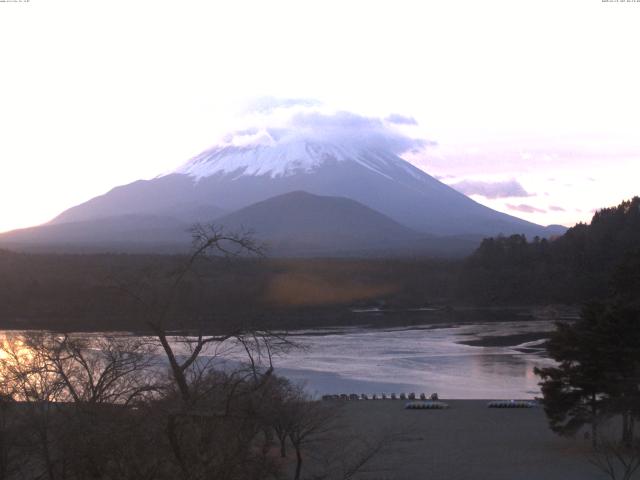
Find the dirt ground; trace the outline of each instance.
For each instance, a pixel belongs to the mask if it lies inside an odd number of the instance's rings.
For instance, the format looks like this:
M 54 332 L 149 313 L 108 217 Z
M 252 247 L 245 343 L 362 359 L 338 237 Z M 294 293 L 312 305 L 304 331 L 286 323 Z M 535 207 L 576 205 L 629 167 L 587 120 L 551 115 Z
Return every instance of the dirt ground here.
M 379 438 L 389 439 L 385 446 L 366 467 L 366 471 L 358 475 L 358 479 L 410 479 L 443 480 L 473 479 L 478 480 L 586 480 L 606 478 L 588 461 L 590 442 L 582 437 L 574 439 L 561 438 L 550 431 L 542 408 L 520 409 L 489 409 L 485 400 L 445 400 L 451 408 L 445 410 L 405 410 L 403 401 L 381 400 L 345 402 L 341 409 L 341 421 L 353 434 L 375 442 Z

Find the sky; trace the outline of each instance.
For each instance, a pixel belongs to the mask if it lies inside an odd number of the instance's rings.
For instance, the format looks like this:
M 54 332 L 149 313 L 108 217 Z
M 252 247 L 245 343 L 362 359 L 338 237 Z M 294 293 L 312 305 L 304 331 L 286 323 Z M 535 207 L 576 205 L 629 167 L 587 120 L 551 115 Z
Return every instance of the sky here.
M 637 60 L 640 37 L 640 2 L 604 2 L 600 0 L 372 1 L 311 1 L 229 2 L 148 0 L 99 2 L 54 0 L 0 3 L 0 231 L 47 222 L 63 210 L 122 184 L 170 171 L 216 142 L 258 98 L 305 99 L 365 118 L 411 119 L 412 135 L 424 139 L 424 148 L 411 150 L 402 156 L 428 173 L 490 207 L 539 223 L 572 225 L 590 219 L 595 209 L 613 205 L 640 192 L 640 64 Z

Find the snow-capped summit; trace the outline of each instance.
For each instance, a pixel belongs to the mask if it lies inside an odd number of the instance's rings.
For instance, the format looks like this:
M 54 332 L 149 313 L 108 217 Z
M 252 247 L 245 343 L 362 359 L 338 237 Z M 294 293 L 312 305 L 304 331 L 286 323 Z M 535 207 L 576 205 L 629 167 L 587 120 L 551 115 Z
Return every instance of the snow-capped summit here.
M 318 110 L 317 104 L 309 108 L 306 102 L 302 102 L 304 109 L 295 109 L 296 102 L 293 106 L 288 104 L 284 111 L 276 109 L 280 114 L 273 113 L 273 108 L 269 106 L 267 115 L 261 114 L 252 118 L 253 126 L 232 130 L 221 137 L 214 146 L 196 156 L 171 173 L 185 174 L 197 180 L 217 175 L 238 177 L 243 176 L 265 176 L 276 178 L 317 172 L 323 165 L 339 163 L 355 163 L 382 176 L 392 177 L 399 170 L 408 170 L 413 173 L 415 169 L 397 155 L 405 151 L 422 147 L 429 143 L 422 139 L 407 134 L 407 118 L 396 115 L 386 119 L 370 118 L 343 111 Z
M 274 142 L 270 144 L 261 143 L 243 146 L 227 145 L 214 147 L 198 155 L 171 173 L 188 175 L 198 180 L 216 175 L 245 176 L 267 176 L 273 178 L 290 176 L 303 173 L 308 174 L 313 173 L 326 164 L 341 162 L 353 162 L 371 171 L 389 179 L 400 169 L 408 172 L 416 178 L 421 178 L 416 168 L 391 152 L 365 146 L 343 145 L 315 142 L 303 139 L 283 143 Z
M 92 222 L 96 242 L 104 236 L 105 225 L 113 225 L 107 231 L 126 231 L 129 238 L 134 238 L 136 224 L 145 225 L 145 240 L 173 241 L 185 233 L 175 226 L 171 237 L 165 230 L 166 219 L 172 219 L 182 226 L 198 221 L 262 221 L 257 225 L 242 225 L 248 228 L 279 225 L 283 235 L 293 238 L 290 232 L 305 226 L 309 241 L 318 239 L 320 235 L 301 219 L 320 219 L 332 237 L 348 238 L 335 232 L 347 227 L 356 228 L 355 216 L 366 215 L 370 220 L 367 237 L 391 228 L 399 236 L 407 237 L 407 229 L 419 235 L 463 236 L 482 236 L 519 233 L 546 236 L 557 232 L 483 206 L 432 177 L 400 157 L 403 152 L 424 147 L 428 142 L 407 135 L 394 126 L 395 116 L 384 120 L 342 113 L 297 112 L 278 124 L 237 130 L 221 138 L 215 146 L 194 157 L 172 172 L 119 187 L 64 212 L 51 222 L 59 238 L 66 238 L 64 223 Z M 287 203 L 304 202 L 306 211 L 287 207 Z M 270 236 L 286 241 L 270 228 Z M 379 245 L 381 240 L 372 237 L 370 242 Z M 79 235 L 87 229 L 76 226 Z M 349 238 L 361 238 L 349 233 Z M 264 201 L 278 197 L 278 201 Z M 333 201 L 337 196 L 344 200 Z

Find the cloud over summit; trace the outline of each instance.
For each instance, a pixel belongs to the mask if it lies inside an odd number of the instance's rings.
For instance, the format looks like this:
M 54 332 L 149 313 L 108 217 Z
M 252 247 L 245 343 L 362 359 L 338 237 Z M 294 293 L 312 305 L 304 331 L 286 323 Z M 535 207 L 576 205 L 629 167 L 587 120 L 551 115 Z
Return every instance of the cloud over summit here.
M 222 146 L 278 145 L 301 140 L 357 147 L 379 148 L 399 155 L 405 152 L 420 150 L 434 143 L 424 138 L 418 130 L 418 122 L 413 118 L 394 113 L 384 117 L 368 116 L 348 111 L 331 108 L 314 99 L 280 99 L 268 97 L 256 100 L 244 111 L 244 115 L 240 118 L 238 127 L 224 135 L 221 139 Z

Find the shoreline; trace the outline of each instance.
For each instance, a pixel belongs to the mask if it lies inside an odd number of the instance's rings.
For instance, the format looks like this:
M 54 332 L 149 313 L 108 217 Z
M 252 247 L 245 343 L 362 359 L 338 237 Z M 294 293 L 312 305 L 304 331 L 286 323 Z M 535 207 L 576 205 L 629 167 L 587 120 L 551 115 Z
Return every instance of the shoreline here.
M 316 308 L 312 307 L 286 310 L 276 309 L 265 312 L 253 323 L 248 323 L 249 327 L 294 333 L 298 331 L 311 330 L 351 328 L 366 328 L 375 329 L 426 326 L 453 326 L 478 323 L 494 323 L 508 321 L 528 321 L 532 322 L 556 320 L 573 320 L 578 310 L 573 305 L 562 305 L 480 306 L 443 304 L 426 307 L 416 307 L 374 308 L 351 306 Z M 0 330 L 25 331 L 41 330 L 59 333 L 111 333 L 115 332 L 139 335 L 148 335 L 152 332 L 133 318 L 129 321 L 115 320 L 109 323 L 109 327 L 103 322 L 88 321 L 80 318 L 61 318 L 58 322 L 40 318 L 20 317 L 9 319 L 0 319 Z M 204 325 L 201 332 L 206 335 L 216 335 L 235 324 L 235 320 L 244 316 L 239 312 L 227 312 L 228 320 L 218 327 Z M 174 334 L 197 332 L 195 328 L 167 328 Z
M 500 336 L 487 336 L 474 340 L 464 340 L 455 342 L 462 345 L 481 347 L 518 347 L 524 344 L 549 339 L 552 332 L 533 332 Z M 542 349 L 542 345 L 537 347 Z

